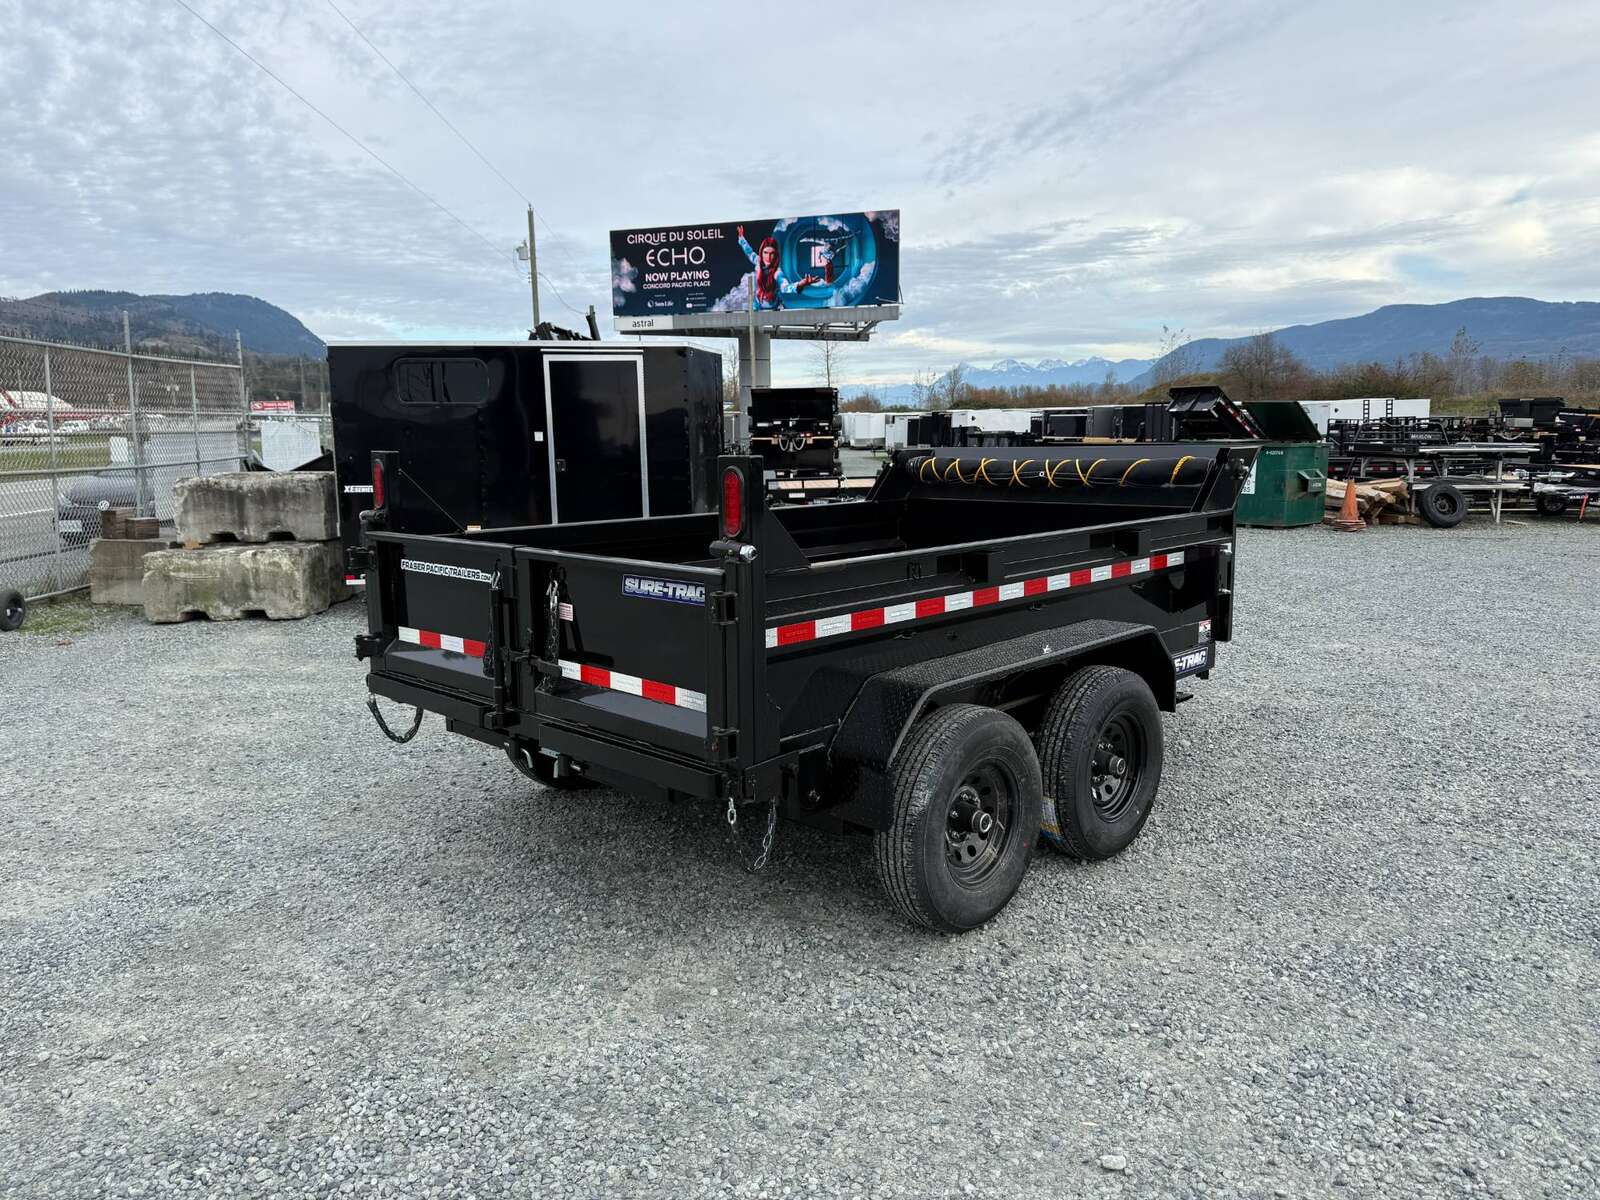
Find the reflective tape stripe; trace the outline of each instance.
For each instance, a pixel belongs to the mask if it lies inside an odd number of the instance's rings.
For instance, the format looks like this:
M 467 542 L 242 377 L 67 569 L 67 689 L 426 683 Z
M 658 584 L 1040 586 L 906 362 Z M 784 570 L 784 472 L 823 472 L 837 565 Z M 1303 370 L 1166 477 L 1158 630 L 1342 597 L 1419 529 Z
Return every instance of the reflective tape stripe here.
M 1140 558 L 933 597 L 882 607 L 774 626 L 765 630 L 765 646 L 770 649 L 906 622 L 1030 598 L 1049 593 L 1147 574 L 1183 565 L 1185 554 L 1181 550 Z
M 617 691 L 649 700 L 705 713 L 706 697 L 702 693 L 600 667 L 563 660 L 557 660 L 563 678 L 593 686 Z
M 399 640 L 426 648 L 443 650 L 481 659 L 485 656 L 487 648 L 486 643 L 437 632 L 406 627 L 398 627 Z

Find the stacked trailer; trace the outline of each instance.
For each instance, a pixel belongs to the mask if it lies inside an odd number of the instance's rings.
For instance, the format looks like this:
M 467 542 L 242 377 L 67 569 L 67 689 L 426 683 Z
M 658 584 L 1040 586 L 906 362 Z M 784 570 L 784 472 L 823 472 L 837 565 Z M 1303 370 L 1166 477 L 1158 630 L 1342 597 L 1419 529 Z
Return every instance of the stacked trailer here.
M 1206 445 L 1105 446 L 1074 456 L 1003 450 L 895 453 L 864 502 L 769 509 L 757 457 L 723 457 L 719 469 L 720 513 L 429 536 L 383 531 L 384 511 L 372 517 L 366 633 L 356 640 L 377 714 L 377 696 L 443 715 L 448 730 L 502 749 L 520 770 L 550 787 L 603 786 L 714 803 L 749 867 L 766 861 L 778 818 L 871 836 L 880 879 L 894 906 L 914 923 L 957 932 L 992 918 L 1014 894 L 1039 838 L 1076 858 L 1101 859 L 1125 848 L 1142 829 L 1160 784 L 1164 711 L 1174 711 L 1189 680 L 1207 678 L 1233 628 L 1234 501 L 1256 453 L 1252 446 Z M 758 850 L 745 831 L 754 815 Z

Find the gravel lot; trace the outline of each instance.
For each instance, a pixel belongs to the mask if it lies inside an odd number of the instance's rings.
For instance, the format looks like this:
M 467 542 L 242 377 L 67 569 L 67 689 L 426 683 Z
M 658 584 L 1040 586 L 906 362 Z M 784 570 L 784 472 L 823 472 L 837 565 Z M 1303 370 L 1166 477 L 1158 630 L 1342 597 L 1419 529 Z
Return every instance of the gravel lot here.
M 122 614 L 39 613 L 33 634 L 1 635 L 3 842 L 0 846 L 0 1195 L 714 1196 L 1600 1196 L 1600 705 L 1595 634 L 1600 532 L 1568 521 L 1502 528 L 1248 531 L 1241 538 L 1239 638 L 1169 727 L 1167 780 L 1145 835 L 1119 860 L 1085 867 L 1043 853 L 1010 909 L 983 931 L 948 939 L 902 925 L 877 892 L 865 844 L 782 828 L 773 866 L 752 880 L 734 866 L 714 812 L 617 796 L 543 793 L 492 752 L 429 723 L 410 746 L 394 748 L 372 727 L 351 646 L 355 605 L 303 622 L 151 627 Z

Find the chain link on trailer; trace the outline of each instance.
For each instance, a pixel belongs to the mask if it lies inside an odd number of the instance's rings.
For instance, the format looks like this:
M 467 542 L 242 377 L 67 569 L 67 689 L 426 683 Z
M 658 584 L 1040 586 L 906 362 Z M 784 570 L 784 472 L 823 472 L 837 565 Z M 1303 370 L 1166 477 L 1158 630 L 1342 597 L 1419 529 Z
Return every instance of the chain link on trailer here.
M 403 734 L 397 734 L 392 731 L 381 714 L 374 696 L 369 695 L 367 705 L 380 729 L 388 739 L 398 744 L 408 743 L 416 734 L 422 722 L 423 710 L 419 705 L 415 708 L 413 721 L 409 729 Z
M 738 829 L 738 810 L 733 798 L 729 797 L 726 816 L 730 839 L 741 864 L 747 873 L 754 874 L 762 870 L 769 861 L 777 819 L 778 799 L 774 795 L 769 804 L 766 825 L 759 851 L 753 858 L 746 854 Z
M 560 613 L 560 584 L 557 572 L 552 570 L 546 589 L 547 617 L 547 630 L 545 642 L 545 661 L 553 665 L 559 662 L 561 654 Z M 543 675 L 536 686 L 536 690 L 548 693 L 554 692 L 554 677 Z

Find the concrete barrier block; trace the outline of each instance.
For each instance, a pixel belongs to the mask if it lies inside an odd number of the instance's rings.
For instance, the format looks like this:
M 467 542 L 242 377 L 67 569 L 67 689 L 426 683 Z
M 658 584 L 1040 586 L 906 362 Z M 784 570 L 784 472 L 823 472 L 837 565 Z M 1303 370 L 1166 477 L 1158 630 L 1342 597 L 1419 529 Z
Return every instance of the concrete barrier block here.
M 172 623 L 203 615 L 214 620 L 230 620 L 257 613 L 272 619 L 297 619 L 326 610 L 333 601 L 333 582 L 339 562 L 339 545 L 335 542 L 277 542 L 263 545 L 230 544 L 154 552 L 146 556 L 142 595 L 147 619 L 155 623 Z
M 160 538 L 126 539 L 103 538 L 92 541 L 90 548 L 89 582 L 91 604 L 139 606 L 143 603 L 144 560 L 149 553 L 167 548 L 168 543 Z
M 279 541 L 321 542 L 338 536 L 338 521 L 334 479 L 332 472 L 241 472 L 185 478 L 174 484 L 175 515 L 178 537 L 183 542 L 200 544 L 233 542 L 256 543 Z

